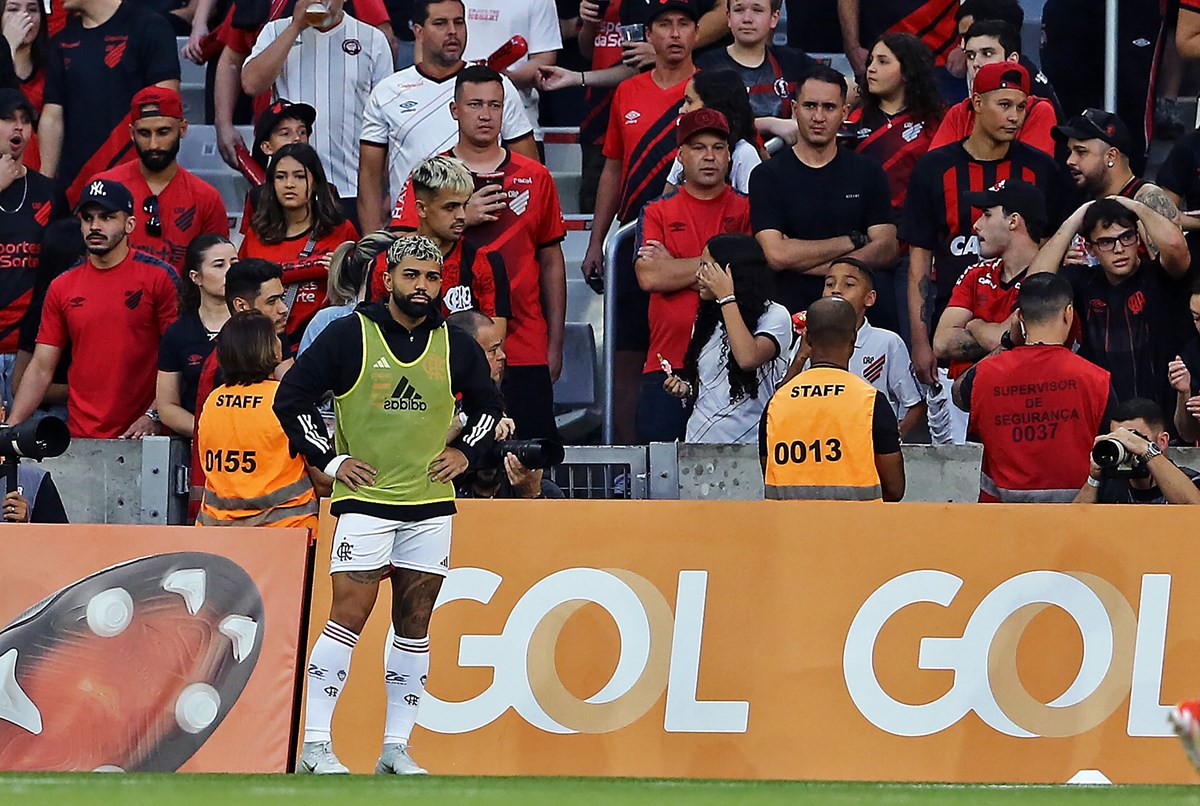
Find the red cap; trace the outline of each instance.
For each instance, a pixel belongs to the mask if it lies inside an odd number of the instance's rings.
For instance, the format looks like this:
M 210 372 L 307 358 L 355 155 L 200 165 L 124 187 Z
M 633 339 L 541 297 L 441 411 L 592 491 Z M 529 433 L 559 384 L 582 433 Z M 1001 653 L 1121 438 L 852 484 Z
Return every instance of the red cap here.
M 730 136 L 730 127 L 725 115 L 719 111 L 711 108 L 703 107 L 683 115 L 678 122 L 676 136 L 677 144 L 682 145 L 694 134 L 704 131 L 711 131 L 722 135 L 727 138 Z
M 162 87 L 153 86 L 142 89 L 134 95 L 131 105 L 131 121 L 149 117 L 167 117 L 180 119 L 184 118 L 181 98 L 178 92 L 172 89 Z
M 1030 91 L 1030 79 L 1027 70 L 1017 62 L 1004 61 L 985 65 L 979 69 L 975 76 L 973 84 L 973 94 L 981 94 L 1002 89 L 1011 89 L 1018 90 L 1028 95 Z

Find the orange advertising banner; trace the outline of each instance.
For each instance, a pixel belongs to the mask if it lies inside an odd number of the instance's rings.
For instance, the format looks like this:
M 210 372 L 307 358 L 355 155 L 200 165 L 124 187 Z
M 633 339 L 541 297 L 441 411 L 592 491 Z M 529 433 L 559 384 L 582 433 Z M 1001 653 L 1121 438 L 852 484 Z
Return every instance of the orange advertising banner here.
M 1191 580 L 1200 552 L 1192 541 L 1197 516 L 1185 507 L 1125 507 L 737 502 L 464 502 L 455 520 L 452 566 L 431 627 L 432 667 L 411 748 L 416 761 L 437 774 L 576 775 L 923 781 L 1183 783 L 1196 780 L 1165 720 L 1169 704 L 1200 694 L 1200 591 Z M 355 772 L 370 772 L 379 753 L 385 708 L 383 661 L 389 609 L 385 592 L 362 638 L 334 722 L 334 750 Z M 331 521 L 325 520 L 318 550 L 309 645 L 328 618 Z
M 0 770 L 245 772 L 282 772 L 288 769 L 308 558 L 308 533 L 300 529 L 23 525 L 0 526 L 6 548 L 0 587 L 0 682 Z

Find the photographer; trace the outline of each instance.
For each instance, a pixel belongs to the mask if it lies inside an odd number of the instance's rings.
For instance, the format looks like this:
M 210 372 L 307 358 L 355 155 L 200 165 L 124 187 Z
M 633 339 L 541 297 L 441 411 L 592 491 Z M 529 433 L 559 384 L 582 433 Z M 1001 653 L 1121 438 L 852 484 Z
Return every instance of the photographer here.
M 1110 433 L 1096 439 L 1097 444 L 1108 439 L 1119 443 L 1132 460 L 1129 467 L 1101 467 L 1092 456 L 1089 477 L 1074 498 L 1075 503 L 1137 504 L 1200 504 L 1200 473 L 1190 468 L 1177 466 L 1166 455 L 1169 438 L 1161 408 L 1153 400 L 1134 398 L 1115 407 L 1111 413 Z
M 9 490 L 13 477 L 9 472 L 8 462 L 18 462 L 15 477 L 15 488 L 5 493 L 0 504 L 0 520 L 9 523 L 69 523 L 60 495 L 48 471 L 28 461 L 22 462 L 18 458 L 0 455 L 0 489 Z M 6 413 L 2 404 L 0 404 L 0 422 Z M 63 452 L 59 449 L 54 455 Z

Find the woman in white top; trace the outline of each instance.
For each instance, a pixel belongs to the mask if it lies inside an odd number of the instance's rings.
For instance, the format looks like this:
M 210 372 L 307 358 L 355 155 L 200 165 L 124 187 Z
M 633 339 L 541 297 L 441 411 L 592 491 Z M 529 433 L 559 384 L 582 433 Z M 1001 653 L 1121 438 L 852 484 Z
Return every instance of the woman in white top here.
M 666 378 L 664 389 L 675 397 L 693 397 L 696 401 L 686 429 L 686 443 L 756 443 L 761 415 L 786 371 L 794 332 L 787 308 L 769 299 L 774 280 L 762 249 L 752 236 L 741 234 L 721 234 L 710 239 L 702 256 L 697 278 L 701 301 L 682 369 Z
M 750 175 L 754 168 L 762 162 L 763 154 L 759 149 L 754 117 L 746 87 L 741 77 L 733 70 L 718 69 L 697 72 L 686 86 L 680 116 L 699 108 L 712 108 L 723 113 L 729 122 L 733 147 L 728 183 L 740 193 L 747 194 Z M 670 171 L 664 195 L 673 192 L 683 180 L 683 168 L 677 157 Z

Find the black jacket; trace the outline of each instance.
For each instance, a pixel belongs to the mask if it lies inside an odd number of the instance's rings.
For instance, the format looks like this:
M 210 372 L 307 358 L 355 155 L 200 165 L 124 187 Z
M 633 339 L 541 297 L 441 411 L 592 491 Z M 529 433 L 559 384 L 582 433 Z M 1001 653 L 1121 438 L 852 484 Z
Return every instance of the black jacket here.
M 337 455 L 317 406 L 327 393 L 341 395 L 353 388 L 363 367 L 362 327 L 357 314 L 333 321 L 301 355 L 286 374 L 276 394 L 274 410 L 288 437 L 293 454 L 302 454 L 312 466 L 323 470 Z M 461 397 L 462 409 L 469 419 L 460 436 L 450 444 L 464 454 L 473 469 L 493 446 L 495 425 L 503 414 L 502 396 L 491 376 L 486 355 L 473 338 L 460 329 L 446 325 L 440 314 L 432 315 L 410 332 L 392 317 L 385 302 L 362 303 L 357 310 L 379 326 L 389 348 L 401 362 L 414 362 L 425 350 L 431 333 L 437 328 L 448 327 L 451 392 Z M 389 519 L 410 521 L 454 513 L 454 502 L 398 506 L 385 506 L 350 500 L 334 505 L 334 514 L 353 512 Z M 380 429 L 389 422 L 381 420 Z

